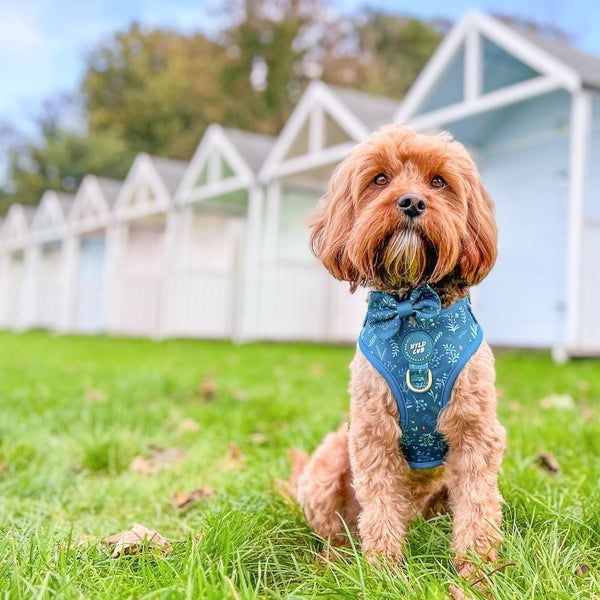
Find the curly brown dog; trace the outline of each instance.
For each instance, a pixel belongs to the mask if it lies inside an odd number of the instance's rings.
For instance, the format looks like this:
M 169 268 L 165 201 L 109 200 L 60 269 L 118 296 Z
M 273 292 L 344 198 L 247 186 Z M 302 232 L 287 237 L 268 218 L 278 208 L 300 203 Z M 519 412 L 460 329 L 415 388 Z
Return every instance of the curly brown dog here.
M 313 530 L 333 544 L 347 543 L 346 529 L 360 537 L 367 556 L 401 561 L 407 526 L 418 512 L 426 516 L 447 511 L 453 514 L 453 547 L 457 571 L 466 578 L 475 577 L 475 567 L 468 557 L 473 553 L 486 561 L 496 561 L 499 548 L 502 498 L 496 482 L 505 442 L 505 430 L 497 421 L 494 358 L 485 340 L 470 341 L 472 350 L 461 370 L 446 378 L 439 386 L 435 369 L 438 334 L 427 330 L 427 321 L 418 319 L 417 308 L 402 321 L 389 311 L 389 301 L 401 313 L 414 298 L 415 291 L 426 290 L 434 314 L 445 315 L 447 325 L 459 313 L 475 337 L 478 326 L 470 312 L 469 288 L 483 280 L 495 262 L 497 235 L 492 201 L 482 186 L 478 171 L 464 147 L 447 135 L 423 136 L 404 126 L 388 126 L 357 147 L 338 167 L 312 221 L 311 245 L 314 253 L 335 278 L 350 282 L 352 290 L 365 284 L 388 312 L 381 319 L 381 304 L 374 308 L 373 322 L 368 315 L 364 325 L 371 327 L 369 342 L 362 338 L 351 365 L 351 401 L 350 424 L 326 436 L 297 480 L 297 497 Z M 447 388 L 447 403 L 437 398 L 427 410 L 435 412 L 434 425 L 420 441 L 445 452 L 442 461 L 410 463 L 404 442 L 411 425 L 402 418 L 420 418 L 418 402 L 435 394 L 429 392 L 431 385 Z M 372 347 L 385 354 L 384 337 L 403 335 L 408 367 L 396 379 L 377 368 L 364 352 Z M 394 381 L 401 397 L 409 385 L 417 404 L 393 395 Z M 390 353 L 403 354 L 395 345 Z M 394 321 L 394 331 L 385 329 Z

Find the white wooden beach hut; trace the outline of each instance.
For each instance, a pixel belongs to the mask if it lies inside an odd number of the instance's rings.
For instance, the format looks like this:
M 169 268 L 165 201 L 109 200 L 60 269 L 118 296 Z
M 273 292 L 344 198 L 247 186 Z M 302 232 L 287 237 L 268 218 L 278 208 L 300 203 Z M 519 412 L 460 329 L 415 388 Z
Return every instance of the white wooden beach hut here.
M 26 277 L 29 283 L 24 300 L 24 308 L 25 312 L 23 328 L 41 328 L 50 330 L 59 329 L 67 288 L 67 275 L 65 257 L 65 242 L 67 231 L 67 223 L 66 216 L 73 201 L 74 195 L 53 191 L 46 191 L 43 195 L 31 223 L 31 242 L 26 252 Z
M 68 237 L 65 247 L 68 253 L 67 284 L 63 320 L 61 326 L 62 330 L 88 334 L 106 331 L 108 324 L 108 306 L 110 290 L 108 286 L 108 246 L 110 237 L 108 233 L 113 222 L 112 211 L 123 182 L 87 174 L 81 183 L 67 217 L 68 221 Z
M 507 346 L 552 348 L 558 356 L 600 354 L 600 311 L 596 310 L 600 289 L 600 202 L 596 191 L 600 175 L 600 58 L 577 52 L 562 42 L 550 41 L 532 33 L 520 31 L 496 19 L 472 12 L 447 35 L 413 86 L 395 118 L 424 131 L 449 130 L 475 153 L 485 184 L 496 204 L 499 233 L 499 258 L 493 271 L 476 292 L 477 313 L 490 343 Z
M 0 230 L 0 329 L 22 329 L 25 319 L 24 304 L 28 283 L 25 269 L 27 250 L 30 246 L 31 238 L 31 223 L 35 214 L 36 208 L 13 203 L 10 207 Z
M 308 87 L 283 129 L 260 172 L 259 178 L 266 186 L 266 216 L 264 228 L 264 242 L 261 255 L 263 276 L 257 322 L 260 337 L 270 339 L 300 339 L 351 342 L 356 340 L 365 313 L 365 293 L 359 289 L 352 297 L 348 290 L 348 284 L 335 281 L 310 253 L 308 226 L 311 214 L 324 191 L 333 169 L 354 146 L 365 139 L 369 133 L 392 120 L 399 103 L 390 99 L 328 85 L 314 81 Z
M 168 284 L 163 316 L 163 335 L 247 339 L 255 337 L 255 318 L 258 288 L 260 278 L 258 253 L 262 226 L 262 192 L 255 176 L 275 141 L 273 137 L 227 128 L 214 124 L 208 127 L 190 163 L 176 195 L 177 212 L 170 221 L 169 234 L 170 244 Z
M 177 189 L 187 166 L 186 162 L 153 157 L 141 152 L 136 158 L 118 194 L 114 208 L 115 224 L 111 231 L 110 251 L 108 255 L 108 266 L 111 301 L 109 308 L 109 332 L 116 334 L 139 336 L 156 336 L 160 334 L 160 316 L 166 269 L 166 238 L 165 234 L 167 215 L 173 211 L 173 196 Z

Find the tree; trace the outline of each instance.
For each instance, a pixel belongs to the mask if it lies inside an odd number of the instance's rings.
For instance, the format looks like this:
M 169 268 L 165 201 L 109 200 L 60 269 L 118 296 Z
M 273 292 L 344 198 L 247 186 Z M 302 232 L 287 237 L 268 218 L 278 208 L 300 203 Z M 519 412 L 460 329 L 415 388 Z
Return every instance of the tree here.
M 9 149 L 7 174 L 10 185 L 0 192 L 0 214 L 4 214 L 12 202 L 17 202 L 36 206 L 45 190 L 60 190 L 74 192 L 85 175 L 91 173 L 122 179 L 126 174 L 133 159 L 134 155 L 120 139 L 109 133 L 96 133 L 89 135 L 85 133 L 48 125 L 43 130 L 41 140 L 34 142 L 25 140 Z
M 318 20 L 323 11 L 319 0 L 280 0 L 276 2 L 261 0 L 244 0 L 240 2 L 230 2 L 226 8 L 232 16 L 230 25 L 223 31 L 222 42 L 226 47 L 229 59 L 221 77 L 223 96 L 227 107 L 222 119 L 226 123 L 237 127 L 273 134 L 278 133 L 289 115 L 295 101 L 308 79 L 302 67 L 305 58 L 312 49 L 303 43 L 303 36 Z
M 60 95 L 45 101 L 41 115 L 35 120 L 39 134 L 31 140 L 18 133 L 0 126 L 0 133 L 8 142 L 5 163 L 6 184 L 0 188 L 0 214 L 5 213 L 13 201 L 36 206 L 45 190 L 53 190 L 73 192 L 87 173 L 117 178 L 125 176 L 135 155 L 127 146 L 124 141 L 109 131 L 91 133 L 81 121 L 80 102 L 76 95 Z
M 360 54 L 363 58 L 356 85 L 366 91 L 399 99 L 403 98 L 443 37 L 438 22 L 437 27 L 410 17 L 401 17 L 373 11 L 369 11 L 365 14 L 363 23 L 357 23 L 357 31 L 360 47 Z
M 88 65 L 82 86 L 85 110 L 90 133 L 109 132 L 126 141 L 129 148 L 135 152 L 144 151 L 155 154 L 183 159 L 190 158 L 207 124 L 220 120 L 222 113 L 222 94 L 220 78 L 226 58 L 224 49 L 201 34 L 186 36 L 171 31 L 153 30 L 147 31 L 134 24 L 128 31 L 116 34 L 114 38 L 96 48 L 88 57 Z

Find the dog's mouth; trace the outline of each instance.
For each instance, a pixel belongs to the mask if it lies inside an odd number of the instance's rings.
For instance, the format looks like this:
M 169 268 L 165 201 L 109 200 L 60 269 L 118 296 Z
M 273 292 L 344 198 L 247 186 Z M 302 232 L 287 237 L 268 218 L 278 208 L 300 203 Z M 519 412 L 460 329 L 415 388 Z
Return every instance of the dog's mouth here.
M 409 286 L 413 287 L 428 282 L 435 270 L 438 263 L 438 251 L 430 239 L 415 228 L 411 227 L 393 231 L 378 247 L 375 253 L 373 281 L 377 286 L 387 290 L 393 290 Z

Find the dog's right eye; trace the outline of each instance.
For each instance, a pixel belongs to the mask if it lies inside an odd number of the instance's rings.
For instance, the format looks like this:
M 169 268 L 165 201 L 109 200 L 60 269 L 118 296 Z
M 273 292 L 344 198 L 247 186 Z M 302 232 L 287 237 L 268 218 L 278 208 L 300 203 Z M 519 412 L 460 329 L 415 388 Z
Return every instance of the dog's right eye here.
M 389 182 L 388 178 L 384 173 L 380 173 L 374 178 L 373 183 L 378 186 L 380 187 L 384 186 Z

